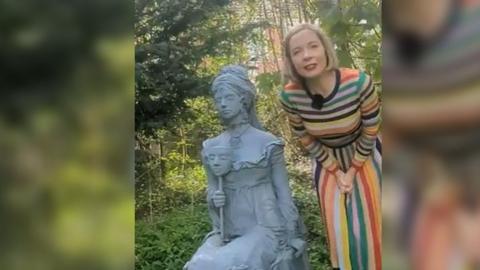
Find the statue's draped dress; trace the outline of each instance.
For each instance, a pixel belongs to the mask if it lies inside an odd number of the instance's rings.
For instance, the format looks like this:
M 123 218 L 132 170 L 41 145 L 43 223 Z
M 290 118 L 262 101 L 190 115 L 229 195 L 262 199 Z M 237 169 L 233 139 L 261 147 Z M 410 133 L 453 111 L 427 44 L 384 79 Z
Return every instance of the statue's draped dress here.
M 218 208 L 213 205 L 212 194 L 217 190 L 218 178 L 205 166 L 209 183 L 207 199 L 210 213 L 213 222 L 214 232 L 208 237 L 189 262 L 189 270 L 225 270 L 246 267 L 250 270 L 270 270 L 277 259 L 284 255 L 289 240 L 300 237 L 298 222 L 298 213 L 291 197 L 283 153 L 283 144 L 279 139 L 268 133 L 250 127 L 242 136 L 242 147 L 254 147 L 252 154 L 248 159 L 234 155 L 234 159 L 232 171 L 223 177 L 223 187 L 226 197 L 226 202 L 224 208 L 224 219 L 225 235 L 232 240 L 225 245 L 220 245 Z M 292 270 L 300 270 L 307 269 L 306 257 L 302 256 L 279 269 Z M 228 136 L 224 133 L 217 137 L 204 142 L 204 148 L 228 143 Z M 284 237 L 279 237 L 276 232 L 283 232 Z

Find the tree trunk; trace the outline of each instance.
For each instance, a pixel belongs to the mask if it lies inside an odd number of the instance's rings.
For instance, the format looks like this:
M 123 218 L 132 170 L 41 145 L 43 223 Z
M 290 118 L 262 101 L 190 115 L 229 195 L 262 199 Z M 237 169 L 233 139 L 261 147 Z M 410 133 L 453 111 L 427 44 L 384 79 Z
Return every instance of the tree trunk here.
M 149 222 L 152 223 L 153 221 L 153 210 L 152 193 L 152 177 L 148 177 L 148 196 L 149 214 Z
M 275 12 L 278 12 L 277 13 L 276 17 L 278 18 L 278 22 L 279 36 L 280 40 L 283 40 L 285 28 L 284 24 L 283 15 L 283 9 L 281 3 L 281 1 L 277 2 L 276 0 L 271 0 L 275 7 L 273 11 L 275 15 Z
M 179 131 L 180 133 L 180 139 L 182 158 L 181 167 L 181 171 L 184 176 L 185 174 L 186 156 L 187 151 L 186 146 L 186 140 L 184 132 L 183 127 L 180 127 Z
M 166 170 L 164 158 L 164 145 L 162 141 L 160 141 L 159 146 L 159 151 L 160 173 L 161 179 L 164 179 L 166 175 Z
M 302 23 L 304 22 L 304 19 L 302 17 L 302 11 L 301 6 L 297 1 L 297 6 L 296 4 L 297 9 L 299 22 Z
M 290 4 L 288 0 L 285 0 L 285 11 L 287 15 L 287 17 L 289 24 L 290 27 L 293 26 L 293 22 L 290 10 Z
M 311 21 L 307 14 L 306 6 L 305 4 L 305 0 L 301 0 L 300 3 L 301 9 L 303 13 L 304 19 L 305 17 L 305 22 L 310 23 L 311 23 Z
M 270 45 L 271 47 L 274 60 L 275 63 L 278 71 L 280 71 L 280 64 L 279 64 L 277 55 L 273 38 L 272 33 L 272 28 L 266 30 L 268 31 Z M 269 19 L 267 11 L 266 6 L 265 0 L 262 0 L 263 5 L 264 15 L 267 20 Z

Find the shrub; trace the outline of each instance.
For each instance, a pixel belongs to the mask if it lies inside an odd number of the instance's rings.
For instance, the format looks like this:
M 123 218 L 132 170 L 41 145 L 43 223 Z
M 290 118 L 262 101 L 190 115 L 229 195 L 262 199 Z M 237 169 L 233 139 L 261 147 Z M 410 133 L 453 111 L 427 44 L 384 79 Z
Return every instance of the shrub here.
M 150 270 L 150 269 L 167 270 L 177 270 L 182 269 L 183 265 L 189 260 L 195 251 L 201 244 L 204 237 L 211 229 L 210 221 L 208 215 L 206 205 L 198 205 L 194 208 L 185 208 L 175 209 L 152 222 L 137 220 L 136 224 L 135 259 L 135 269 Z

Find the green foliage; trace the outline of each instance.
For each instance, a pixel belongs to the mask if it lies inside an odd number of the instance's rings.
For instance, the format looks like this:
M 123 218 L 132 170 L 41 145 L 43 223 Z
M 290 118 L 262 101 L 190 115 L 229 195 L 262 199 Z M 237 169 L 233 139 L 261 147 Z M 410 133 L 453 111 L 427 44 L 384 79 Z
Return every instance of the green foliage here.
M 222 129 L 214 110 L 212 98 L 198 97 L 184 101 L 189 106 L 183 114 L 185 116 L 175 129 L 157 131 L 156 138 L 149 137 L 137 132 L 137 141 L 141 142 L 144 146 L 136 151 L 135 173 L 136 193 L 136 214 L 137 218 L 161 214 L 175 207 L 192 204 L 204 199 L 203 193 L 206 180 L 200 160 L 201 142 L 219 133 Z
M 340 2 L 340 6 L 336 5 L 329 1 L 323 1 L 319 0 L 311 6 L 311 17 L 319 21 L 321 26 L 328 34 L 337 47 L 337 52 L 341 66 L 358 68 L 366 70 L 369 75 L 370 73 L 377 82 L 381 80 L 380 60 L 381 30 L 380 24 L 381 20 L 380 12 L 380 2 L 376 0 L 368 1 L 345 0 Z
M 195 205 L 201 202 L 205 201 L 206 195 L 205 197 L 206 183 L 206 178 L 204 170 L 202 166 L 197 166 L 186 170 L 184 176 L 178 169 L 170 170 L 165 182 L 165 190 L 158 195 L 165 197 L 165 204 L 159 208 L 164 211 L 168 211 L 174 208 L 184 206 L 189 204 L 191 205 Z
M 281 84 L 281 77 L 280 72 L 273 72 L 269 73 L 263 73 L 258 75 L 255 79 L 257 89 L 260 94 L 262 93 L 269 92 L 278 88 Z
M 234 16 L 224 7 L 229 1 L 221 0 L 169 0 L 165 1 L 137 0 L 135 29 L 136 33 L 135 67 L 136 71 L 135 96 L 136 96 L 135 113 L 136 130 L 149 135 L 154 135 L 157 128 L 171 128 L 188 105 L 184 101 L 189 98 L 207 94 L 212 75 L 218 72 L 220 66 L 229 63 L 239 63 L 247 60 L 248 55 L 244 40 L 251 34 L 252 30 L 263 25 L 261 22 L 240 24 L 238 17 Z
M 206 206 L 201 204 L 192 209 L 188 208 L 176 209 L 170 213 L 152 222 L 136 221 L 135 250 L 135 269 L 142 270 L 152 269 L 165 270 L 175 270 L 182 269 L 183 265 L 188 261 L 211 228 Z
M 201 202 L 205 201 L 206 179 L 203 167 L 198 165 L 192 168 L 188 168 L 182 173 L 178 168 L 171 170 L 161 181 L 151 182 L 145 181 L 137 184 L 136 189 L 137 193 L 136 204 L 136 214 L 137 218 L 146 217 L 150 219 L 156 216 L 162 216 L 173 209 L 187 205 L 194 206 Z
M 197 40 L 196 34 L 200 27 L 199 23 L 203 20 L 207 19 L 209 15 L 227 3 L 226 1 L 217 1 L 171 0 L 166 1 L 138 0 L 136 4 L 136 22 L 135 26 L 136 34 L 136 85 L 136 130 L 143 131 L 149 134 L 153 134 L 155 129 L 167 124 L 185 108 L 184 100 L 188 97 L 200 94 L 208 88 L 206 79 L 197 77 L 195 73 L 195 67 L 199 64 L 206 53 L 202 48 L 203 40 Z
M 2 97 L 0 103 L 0 120 L 2 157 L 0 161 L 0 177 L 2 181 L 0 192 L 0 214 L 2 218 L 2 240 L 1 269 L 50 269 L 128 269 L 133 263 L 133 198 L 131 180 L 131 149 L 133 125 L 133 49 L 130 30 L 132 23 L 132 2 L 121 0 L 92 1 L 26 1 L 0 1 L 0 65 Z
M 173 208 L 186 205 L 193 205 L 205 199 L 206 178 L 204 172 L 203 166 L 198 164 L 197 158 L 192 158 L 188 156 L 182 156 L 179 152 L 171 151 L 166 157 L 162 159 L 164 166 L 163 172 L 158 170 L 160 163 L 153 155 L 150 162 L 143 163 L 144 167 L 144 173 L 136 178 L 136 212 L 137 218 L 157 216 L 169 211 Z
M 188 106 L 185 112 L 185 116 L 182 121 L 182 124 L 185 131 L 188 144 L 192 152 L 192 156 L 198 163 L 201 147 L 201 143 L 208 138 L 218 135 L 223 129 L 216 112 L 213 100 L 211 97 L 196 97 L 185 101 L 185 104 Z

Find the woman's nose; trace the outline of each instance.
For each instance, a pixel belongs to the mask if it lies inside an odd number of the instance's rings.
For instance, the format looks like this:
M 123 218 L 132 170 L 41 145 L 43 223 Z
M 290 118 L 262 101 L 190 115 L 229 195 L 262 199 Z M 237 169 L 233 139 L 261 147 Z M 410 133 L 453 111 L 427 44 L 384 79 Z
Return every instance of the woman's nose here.
M 305 49 L 303 53 L 303 57 L 304 59 L 308 59 L 311 58 L 311 52 L 307 49 Z

